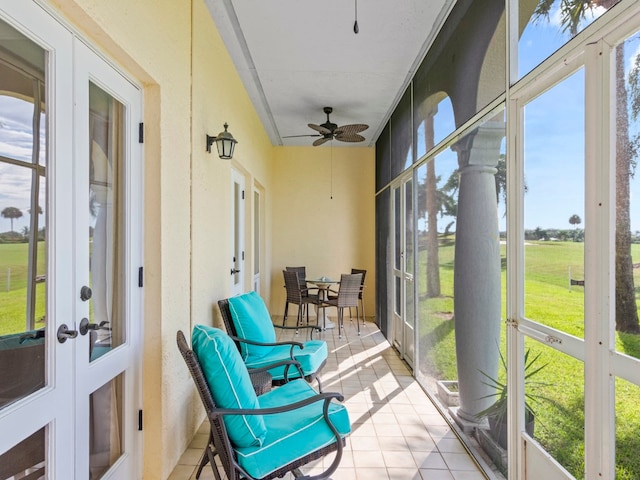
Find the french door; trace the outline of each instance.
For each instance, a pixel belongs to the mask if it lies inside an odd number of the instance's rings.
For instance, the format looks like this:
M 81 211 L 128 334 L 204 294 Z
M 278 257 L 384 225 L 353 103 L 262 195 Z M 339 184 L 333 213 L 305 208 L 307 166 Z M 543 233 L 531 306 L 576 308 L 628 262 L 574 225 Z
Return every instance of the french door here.
M 142 259 L 141 202 L 141 148 L 136 141 L 141 112 L 141 92 L 64 26 L 33 2 L 0 1 L 0 107 L 2 127 L 0 135 L 0 210 L 11 225 L 0 224 L 4 241 L 0 243 L 0 268 L 6 276 L 0 303 L 0 456 L 0 478 L 139 478 L 141 474 L 138 423 L 140 405 L 141 291 L 138 283 Z
M 393 251 L 392 280 L 393 284 L 391 287 L 393 303 L 392 307 L 393 317 L 393 344 L 408 364 L 413 366 L 415 349 L 415 303 L 414 270 L 415 266 L 414 247 L 414 222 L 413 177 L 409 175 L 401 179 L 398 184 L 392 187 L 392 211 Z

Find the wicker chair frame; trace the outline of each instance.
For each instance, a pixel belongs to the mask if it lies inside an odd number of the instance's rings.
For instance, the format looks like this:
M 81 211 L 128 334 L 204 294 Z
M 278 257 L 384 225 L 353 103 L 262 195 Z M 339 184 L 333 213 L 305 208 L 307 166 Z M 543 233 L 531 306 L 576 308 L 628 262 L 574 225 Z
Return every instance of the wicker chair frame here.
M 329 290 L 334 294 L 321 302 L 320 308 L 326 309 L 328 307 L 336 307 L 338 311 L 338 318 L 339 338 L 343 337 L 342 336 L 344 309 L 354 307 L 356 308 L 356 315 L 359 319 L 359 311 L 358 307 L 359 295 L 361 291 L 362 277 L 362 273 L 356 274 L 342 274 L 338 291 Z M 360 335 L 360 323 L 358 319 L 357 324 L 358 335 Z
M 289 358 L 283 360 L 286 362 L 293 362 L 299 373 L 299 376 L 305 378 L 310 384 L 315 380 L 318 384 L 318 390 L 322 393 L 322 385 L 319 376 L 321 371 L 326 364 L 326 360 L 322 362 L 317 370 L 305 376 L 301 368 L 299 363 L 295 361 L 294 352 L 294 347 L 305 348 L 302 342 L 284 341 L 273 343 L 264 343 L 247 340 L 238 337 L 236 328 L 232 317 L 228 299 L 218 300 L 218 304 L 225 327 L 227 332 L 235 342 L 240 351 L 240 342 L 254 345 L 269 346 L 290 345 Z M 273 327 L 281 330 L 295 330 L 304 329 L 310 331 L 309 339 L 313 339 L 313 331 L 323 331 L 320 327 L 313 325 L 304 325 L 299 327 L 287 326 L 282 326 L 274 324 Z M 288 366 L 285 372 L 285 379 L 281 380 L 273 380 L 273 386 L 281 385 L 288 381 Z M 271 366 L 270 368 L 280 365 L 280 363 Z
M 259 409 L 225 409 L 217 408 L 196 355 L 190 348 L 182 331 L 178 331 L 176 337 L 178 347 L 189 370 L 207 414 L 211 428 L 210 443 L 205 451 L 211 466 L 216 480 L 222 480 L 216 467 L 215 456 L 218 455 L 223 468 L 228 480 L 269 480 L 282 477 L 288 472 L 292 472 L 294 477 L 307 480 L 321 480 L 328 479 L 336 470 L 341 460 L 344 447 L 346 443 L 345 439 L 341 437 L 330 419 L 327 411 L 332 400 L 343 401 L 343 396 L 338 393 L 320 393 L 306 400 L 275 408 Z M 319 401 L 324 402 L 323 413 L 325 421 L 334 434 L 336 441 L 303 457 L 283 466 L 266 476 L 256 479 L 248 474 L 238 463 L 223 420 L 223 415 L 266 415 L 286 412 L 294 410 Z M 299 469 L 310 462 L 325 456 L 336 451 L 336 455 L 332 462 L 322 473 L 312 476 L 304 476 Z
M 360 291 L 358 297 L 361 309 L 362 315 L 362 324 L 364 325 L 366 321 L 365 308 L 363 299 L 363 295 L 365 286 L 365 279 L 367 270 L 363 269 L 359 269 L 351 268 L 351 274 L 356 274 L 361 273 L 362 275 Z M 351 314 L 351 308 L 350 310 L 350 316 Z
M 285 313 L 284 313 L 282 325 L 285 326 L 288 316 L 288 308 L 289 304 L 293 304 L 298 305 L 298 312 L 296 324 L 299 328 L 303 324 L 303 320 L 306 315 L 306 324 L 309 325 L 309 303 L 318 306 L 320 301 L 318 293 L 311 293 L 312 288 L 307 287 L 304 271 L 300 271 L 305 267 L 288 267 L 283 271 L 286 293 Z M 319 289 L 315 288 L 316 292 Z

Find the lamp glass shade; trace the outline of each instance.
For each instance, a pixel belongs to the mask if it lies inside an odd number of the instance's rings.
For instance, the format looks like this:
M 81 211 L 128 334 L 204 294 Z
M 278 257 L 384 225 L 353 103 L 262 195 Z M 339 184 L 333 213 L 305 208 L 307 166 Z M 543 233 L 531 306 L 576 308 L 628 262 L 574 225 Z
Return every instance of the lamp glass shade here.
M 234 149 L 237 142 L 235 139 L 218 136 L 216 140 L 216 144 L 219 156 L 222 159 L 231 159 L 233 155 Z
M 227 131 L 228 125 L 225 121 L 224 127 L 224 131 L 218 134 L 218 135 L 215 139 L 218 152 L 220 159 L 231 159 L 233 155 L 234 149 L 237 142 L 234 138 L 232 134 Z

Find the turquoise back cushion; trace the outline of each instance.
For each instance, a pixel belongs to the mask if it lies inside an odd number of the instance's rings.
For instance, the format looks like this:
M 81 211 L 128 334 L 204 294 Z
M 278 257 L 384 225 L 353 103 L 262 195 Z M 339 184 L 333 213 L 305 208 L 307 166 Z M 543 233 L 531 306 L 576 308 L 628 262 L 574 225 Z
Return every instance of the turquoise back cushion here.
M 259 403 L 251 382 L 247 369 L 232 339 L 223 331 L 215 328 L 202 325 L 195 325 L 192 335 L 192 348 L 196 355 L 201 366 L 216 406 L 223 408 L 259 409 Z M 238 447 L 261 446 L 266 434 L 266 427 L 261 415 L 224 415 L 224 421 L 228 434 L 233 444 Z
M 236 328 L 237 336 L 244 339 L 265 343 L 274 343 L 276 340 L 276 335 L 268 310 L 263 300 L 256 291 L 243 294 L 229 298 L 229 305 L 233 322 Z M 245 344 L 240 341 L 240 346 L 243 359 L 246 360 L 249 356 L 258 358 L 268 354 L 273 347 L 264 347 Z

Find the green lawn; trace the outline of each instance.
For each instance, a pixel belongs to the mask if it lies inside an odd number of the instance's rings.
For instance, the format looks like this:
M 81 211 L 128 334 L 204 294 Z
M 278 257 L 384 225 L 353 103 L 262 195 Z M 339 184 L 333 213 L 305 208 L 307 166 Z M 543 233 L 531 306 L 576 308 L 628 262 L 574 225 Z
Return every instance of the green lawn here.
M 582 363 L 538 342 L 527 340 L 526 347 L 531 348 L 533 356 L 541 352 L 541 360 L 548 364 L 535 379 L 546 384 L 544 395 L 553 401 L 536 404 L 536 425 L 535 436 L 555 458 L 577 478 L 584 478 L 584 418 L 583 367 Z M 579 286 L 569 287 L 569 267 L 573 279 L 583 279 L 583 243 L 567 242 L 528 242 L 525 252 L 525 315 L 529 318 L 580 338 L 584 338 L 584 288 Z M 453 314 L 453 244 L 450 237 L 440 248 L 440 268 L 442 295 L 438 298 L 420 297 L 420 348 L 421 356 L 420 370 L 440 379 L 457 379 Z M 640 388 L 618 379 L 616 386 L 617 458 L 616 478 L 627 480 L 640 478 L 640 457 L 636 452 L 640 451 L 640 410 L 637 406 Z M 633 357 L 640 358 L 640 336 L 616 333 L 616 349 Z M 424 273 L 418 277 L 420 292 L 424 292 L 426 280 Z M 506 268 L 503 268 L 502 285 L 504 300 L 506 289 Z M 633 258 L 640 258 L 640 245 L 633 245 Z M 636 285 L 640 285 L 640 271 L 636 271 Z M 505 344 L 503 323 L 502 349 Z M 503 320 L 505 316 L 505 303 L 503 299 Z M 503 267 L 505 252 L 502 248 Z M 419 271 L 424 272 L 424 262 Z M 420 256 L 422 263 L 427 260 Z
M 0 244 L 0 335 L 23 332 L 26 328 L 26 308 L 28 256 L 28 244 L 24 243 Z M 38 283 L 36 287 L 36 328 L 41 328 L 43 324 L 37 322 L 45 315 L 45 283 Z M 44 274 L 46 266 L 44 242 L 38 242 L 38 273 Z

